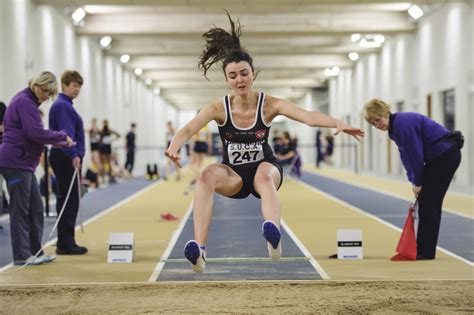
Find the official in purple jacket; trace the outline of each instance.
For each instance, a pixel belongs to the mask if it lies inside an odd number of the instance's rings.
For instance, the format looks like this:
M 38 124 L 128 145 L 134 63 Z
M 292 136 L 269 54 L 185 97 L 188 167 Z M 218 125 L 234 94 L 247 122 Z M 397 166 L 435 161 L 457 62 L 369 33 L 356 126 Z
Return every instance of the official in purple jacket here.
M 460 145 L 450 139 L 450 131 L 441 125 L 427 117 L 417 113 L 407 112 L 391 113 L 388 104 L 378 99 L 372 99 L 364 106 L 364 115 L 366 120 L 376 128 L 383 131 L 388 131 L 390 139 L 397 144 L 403 164 L 407 172 L 408 179 L 412 184 L 413 192 L 419 203 L 419 222 L 417 236 L 418 260 L 435 259 L 436 249 L 440 226 L 443 200 L 453 177 L 461 161 Z
M 50 156 L 50 162 L 57 179 L 58 188 L 56 208 L 58 212 L 62 209 L 65 202 L 71 181 L 72 181 L 75 169 L 81 174 L 80 166 L 85 153 L 84 130 L 82 119 L 73 106 L 73 100 L 78 97 L 83 83 L 83 79 L 77 71 L 66 70 L 63 74 L 61 78 L 62 93 L 59 93 L 58 97 L 52 106 L 49 115 L 49 125 L 52 130 L 64 130 L 76 142 L 76 146 L 69 148 L 52 148 Z M 77 180 L 74 180 L 74 185 L 60 220 L 58 224 L 58 238 L 56 252 L 59 255 L 78 255 L 87 253 L 87 248 L 83 246 L 79 246 L 75 240 L 75 228 L 79 205 L 79 196 L 77 184 Z
M 5 113 L 3 141 L 0 147 L 0 172 L 6 180 L 10 198 L 10 215 L 11 237 L 14 265 L 21 265 L 26 264 L 36 265 L 54 260 L 55 256 L 45 255 L 42 251 L 37 259 L 33 257 L 41 248 L 43 229 L 43 205 L 37 180 L 34 173 L 40 159 L 45 144 L 52 144 L 64 146 L 72 146 L 74 141 L 64 132 L 57 132 L 49 130 L 45 130 L 40 117 L 39 106 L 45 101 L 56 95 L 57 91 L 57 82 L 55 76 L 50 72 L 43 72 L 29 82 L 29 87 L 21 91 L 13 97 Z

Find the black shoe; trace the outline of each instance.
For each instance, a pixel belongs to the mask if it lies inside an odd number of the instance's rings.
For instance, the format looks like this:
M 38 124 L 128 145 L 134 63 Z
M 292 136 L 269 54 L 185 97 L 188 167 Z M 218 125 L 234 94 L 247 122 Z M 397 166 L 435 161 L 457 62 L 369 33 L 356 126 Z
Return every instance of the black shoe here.
M 436 259 L 434 257 L 430 258 L 423 256 L 418 254 L 416 258 L 416 260 L 432 260 Z
M 87 253 L 88 251 L 89 250 L 85 247 L 76 245 L 76 246 L 70 249 L 66 249 L 56 248 L 56 254 L 61 255 L 82 255 Z

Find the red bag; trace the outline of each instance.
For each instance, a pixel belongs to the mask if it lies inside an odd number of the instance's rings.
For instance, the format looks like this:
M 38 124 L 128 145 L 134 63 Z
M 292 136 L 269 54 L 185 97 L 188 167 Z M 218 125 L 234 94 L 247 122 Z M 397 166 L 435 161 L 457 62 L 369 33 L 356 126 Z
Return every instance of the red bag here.
M 416 203 L 410 207 L 408 212 L 408 216 L 404 227 L 398 244 L 396 250 L 398 254 L 392 257 L 390 261 L 412 261 L 416 260 L 417 254 L 417 243 L 416 238 L 415 227 L 414 212 L 418 202 L 414 202 Z

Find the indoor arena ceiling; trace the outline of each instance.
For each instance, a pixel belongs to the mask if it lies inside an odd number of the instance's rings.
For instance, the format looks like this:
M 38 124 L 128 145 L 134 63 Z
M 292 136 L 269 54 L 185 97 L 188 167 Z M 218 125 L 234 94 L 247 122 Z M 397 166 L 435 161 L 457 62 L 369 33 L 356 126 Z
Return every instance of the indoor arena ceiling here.
M 204 78 L 197 67 L 197 61 L 202 51 L 204 42 L 200 36 L 214 25 L 228 29 L 229 23 L 223 9 L 227 9 L 234 19 L 238 18 L 243 27 L 242 45 L 250 52 L 254 59 L 254 64 L 259 72 L 255 85 L 256 89 L 264 89 L 267 93 L 296 101 L 304 96 L 306 91 L 323 86 L 327 78 L 324 70 L 336 66 L 340 68 L 351 67 L 354 62 L 347 56 L 352 51 L 361 55 L 379 50 L 372 38 L 363 38 L 367 34 L 381 34 L 387 39 L 396 34 L 412 32 L 417 28 L 416 22 L 407 12 L 413 3 L 407 2 L 358 0 L 177 0 L 34 0 L 39 4 L 51 5 L 69 15 L 81 6 L 87 14 L 76 28 L 78 34 L 92 36 L 99 41 L 104 36 L 111 36 L 112 40 L 105 53 L 119 58 L 125 54 L 130 55 L 130 60 L 124 66 L 134 71 L 137 67 L 144 70 L 139 76 L 153 87 L 170 103 L 182 109 L 198 108 L 205 104 L 222 96 L 227 90 L 221 68 L 216 66 L 208 75 L 209 81 Z M 435 5 L 450 1 L 425 1 L 415 2 L 425 11 Z M 350 39 L 352 34 L 360 34 L 362 39 L 354 42 Z M 367 47 L 360 46 L 364 40 Z

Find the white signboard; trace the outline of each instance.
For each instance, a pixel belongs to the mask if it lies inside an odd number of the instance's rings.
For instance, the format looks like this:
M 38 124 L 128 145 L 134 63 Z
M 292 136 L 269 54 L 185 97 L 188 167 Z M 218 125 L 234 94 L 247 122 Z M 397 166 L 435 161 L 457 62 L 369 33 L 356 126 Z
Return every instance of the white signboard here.
M 338 244 L 337 257 L 339 259 L 363 259 L 362 240 L 362 230 L 354 229 L 337 229 L 337 240 Z
M 110 233 L 109 240 L 108 263 L 132 263 L 134 256 L 134 233 L 128 232 L 130 233 Z

